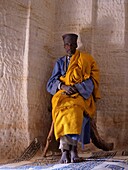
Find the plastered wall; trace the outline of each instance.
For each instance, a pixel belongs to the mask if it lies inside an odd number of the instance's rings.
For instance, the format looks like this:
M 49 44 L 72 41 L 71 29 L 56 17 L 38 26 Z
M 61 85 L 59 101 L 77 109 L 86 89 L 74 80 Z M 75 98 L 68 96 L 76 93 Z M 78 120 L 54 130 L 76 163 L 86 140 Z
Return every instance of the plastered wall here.
M 107 141 L 113 141 L 115 144 L 115 150 L 123 147 L 128 148 L 128 137 L 127 132 L 128 128 L 127 121 L 128 107 L 127 103 L 128 89 L 128 78 L 127 74 L 128 70 L 128 52 L 127 48 L 128 38 L 128 4 L 127 0 L 54 0 L 1 0 L 0 5 L 0 96 L 1 100 L 0 107 L 0 157 L 9 158 L 13 158 L 19 156 L 34 138 L 38 136 L 43 136 L 43 145 L 44 143 L 50 126 L 51 116 L 48 111 L 48 107 L 50 104 L 50 96 L 46 91 L 46 85 L 47 81 L 50 76 L 56 59 L 64 54 L 62 38 L 62 34 L 69 32 L 73 32 L 79 34 L 78 44 L 80 50 L 90 52 L 96 60 L 99 66 L 101 74 L 101 82 L 100 87 L 102 99 L 97 104 L 97 124 L 100 135 Z

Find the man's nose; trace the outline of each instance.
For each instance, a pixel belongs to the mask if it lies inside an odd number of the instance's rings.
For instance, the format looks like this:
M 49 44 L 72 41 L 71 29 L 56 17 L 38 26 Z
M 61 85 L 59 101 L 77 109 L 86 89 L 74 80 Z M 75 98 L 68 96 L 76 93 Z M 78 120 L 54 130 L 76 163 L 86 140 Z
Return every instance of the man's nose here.
M 71 48 L 72 48 L 72 44 L 68 44 L 68 47 Z

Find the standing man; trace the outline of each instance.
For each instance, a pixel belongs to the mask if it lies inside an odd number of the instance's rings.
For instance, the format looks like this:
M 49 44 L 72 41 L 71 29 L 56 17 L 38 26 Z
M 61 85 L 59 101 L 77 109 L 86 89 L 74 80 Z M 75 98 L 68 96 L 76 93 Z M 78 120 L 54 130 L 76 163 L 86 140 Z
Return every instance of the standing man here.
M 83 145 L 90 142 L 90 119 L 94 116 L 96 108 L 95 103 L 96 99 L 100 98 L 99 87 L 99 70 L 95 61 L 91 55 L 86 53 L 81 53 L 80 51 L 76 50 L 77 46 L 77 41 L 78 35 L 72 33 L 70 34 L 66 34 L 62 36 L 64 43 L 64 47 L 66 51 L 66 56 L 61 57 L 57 60 L 51 76 L 47 84 L 47 91 L 53 95 L 52 102 L 52 115 L 54 126 L 54 132 L 56 140 L 60 140 L 60 148 L 62 152 L 60 163 L 78 162 L 82 160 L 78 157 L 77 146 L 79 140 Z

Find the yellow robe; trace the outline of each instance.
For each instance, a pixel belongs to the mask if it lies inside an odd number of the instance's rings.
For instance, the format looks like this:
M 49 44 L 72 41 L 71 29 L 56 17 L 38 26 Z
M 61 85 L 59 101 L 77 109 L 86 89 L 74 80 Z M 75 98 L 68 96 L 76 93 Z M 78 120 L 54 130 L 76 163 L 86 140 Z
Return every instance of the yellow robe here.
M 81 132 L 83 118 L 83 114 L 84 110 L 90 117 L 93 117 L 95 113 L 96 108 L 95 105 L 95 100 L 99 98 L 100 98 L 99 87 L 99 71 L 97 65 L 95 61 L 91 55 L 82 53 L 77 50 L 73 56 L 71 58 L 69 66 L 65 76 L 61 76 L 60 79 L 63 82 L 67 85 L 71 85 L 71 86 L 77 83 L 80 83 L 85 80 L 91 77 L 93 81 L 94 85 L 94 87 L 93 94 L 86 100 L 78 93 L 75 94 L 70 96 L 65 94 L 64 90 L 60 90 L 53 96 L 52 101 L 52 116 L 54 124 L 54 132 L 56 139 L 56 140 L 62 136 L 68 134 L 80 134 Z

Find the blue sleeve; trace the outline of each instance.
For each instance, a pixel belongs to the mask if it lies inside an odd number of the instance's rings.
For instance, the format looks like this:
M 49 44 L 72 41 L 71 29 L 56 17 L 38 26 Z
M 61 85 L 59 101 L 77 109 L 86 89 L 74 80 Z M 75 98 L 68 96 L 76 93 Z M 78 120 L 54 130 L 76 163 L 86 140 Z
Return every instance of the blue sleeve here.
M 94 88 L 94 86 L 93 82 L 91 78 L 90 78 L 86 80 L 81 83 L 75 84 L 75 86 L 81 95 L 81 97 L 82 95 L 84 99 L 88 99 L 92 93 Z
M 61 76 L 61 72 L 60 63 L 57 61 L 55 65 L 53 70 L 52 75 L 48 81 L 47 86 L 47 91 L 51 94 L 53 95 L 57 92 L 59 83 L 60 83 L 59 77 Z

